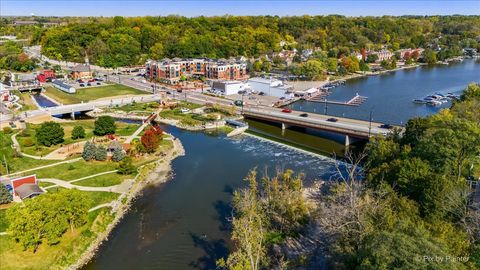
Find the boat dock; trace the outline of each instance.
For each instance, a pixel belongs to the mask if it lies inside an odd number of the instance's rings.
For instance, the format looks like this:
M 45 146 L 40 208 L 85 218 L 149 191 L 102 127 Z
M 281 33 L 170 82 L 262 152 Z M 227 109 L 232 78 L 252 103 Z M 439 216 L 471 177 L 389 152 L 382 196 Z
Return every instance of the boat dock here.
M 307 99 L 307 101 L 315 102 L 319 102 L 323 103 L 340 105 L 353 106 L 359 106 L 365 102 L 368 98 L 369 97 L 362 96 L 358 94 L 357 93 L 354 97 L 349 100 L 345 102 L 335 101 L 331 101 L 326 99 L 326 95 L 322 97 L 323 96 L 319 95 Z

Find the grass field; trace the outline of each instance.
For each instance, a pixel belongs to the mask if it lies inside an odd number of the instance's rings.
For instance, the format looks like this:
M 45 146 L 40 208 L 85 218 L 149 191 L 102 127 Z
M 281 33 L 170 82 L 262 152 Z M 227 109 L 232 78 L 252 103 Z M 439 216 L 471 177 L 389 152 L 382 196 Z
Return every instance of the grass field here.
M 10 136 L 13 134 L 5 134 L 4 132 L 0 132 L 0 155 L 1 159 L 0 164 L 0 172 L 2 175 L 4 174 L 22 171 L 28 169 L 40 166 L 54 163 L 59 161 L 49 160 L 38 160 L 21 156 L 15 153 L 11 146 L 12 146 L 12 142 Z M 8 170 L 6 169 L 8 165 Z
M 30 94 L 23 92 L 23 93 L 19 91 L 14 91 L 14 94 L 18 96 L 19 96 L 20 100 L 19 103 L 23 105 L 20 111 L 25 111 L 37 109 L 37 107 L 32 98 L 30 95 Z
M 127 175 L 122 175 L 115 173 L 111 173 L 109 174 L 101 175 L 96 177 L 90 178 L 83 180 L 75 182 L 73 183 L 76 185 L 82 186 L 101 187 L 106 187 L 121 184 L 124 180 L 129 178 L 133 178 L 133 176 Z
M 38 178 L 56 178 L 62 180 L 69 181 L 88 176 L 107 171 L 116 170 L 118 163 L 113 162 L 109 161 L 88 161 L 80 160 L 76 162 L 61 164 L 57 166 L 36 170 L 35 172 Z
M 2 232 L 6 231 L 7 227 L 8 227 L 8 223 L 5 216 L 6 216 L 6 209 L 0 209 L 0 232 Z
M 26 129 L 20 134 L 16 137 L 21 147 L 22 151 L 27 154 L 39 156 L 43 156 L 59 148 L 63 145 L 65 145 L 77 142 L 83 141 L 92 137 L 93 137 L 94 120 L 78 120 L 70 122 L 61 123 L 65 133 L 64 140 L 63 144 L 53 145 L 49 147 L 41 145 L 36 145 L 35 133 L 35 129 L 41 125 L 28 124 Z M 138 124 L 130 124 L 123 122 L 116 122 L 117 129 L 115 134 L 122 136 L 127 136 L 133 134 L 138 127 Z M 85 130 L 86 134 L 86 138 L 78 139 L 75 140 L 71 139 L 71 132 L 75 126 L 82 126 Z
M 85 88 L 77 88 L 76 94 L 69 94 L 53 87 L 46 87 L 45 95 L 46 95 L 54 99 L 63 104 L 74 104 L 97 99 L 101 98 L 117 96 L 124 95 L 134 95 L 145 94 L 147 93 L 133 88 L 122 85 L 116 84 L 112 85 L 102 86 L 97 87 Z

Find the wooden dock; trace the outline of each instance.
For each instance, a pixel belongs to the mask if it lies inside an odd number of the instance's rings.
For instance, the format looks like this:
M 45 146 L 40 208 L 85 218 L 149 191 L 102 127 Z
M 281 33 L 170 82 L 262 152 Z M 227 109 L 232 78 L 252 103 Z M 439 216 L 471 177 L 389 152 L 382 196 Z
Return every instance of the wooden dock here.
M 313 102 L 317 102 L 331 104 L 339 105 L 352 106 L 359 106 L 365 102 L 368 98 L 364 96 L 361 96 L 357 93 L 354 97 L 349 100 L 345 102 L 335 101 L 331 101 L 326 99 L 326 94 L 325 96 L 319 95 L 317 95 L 306 100 Z

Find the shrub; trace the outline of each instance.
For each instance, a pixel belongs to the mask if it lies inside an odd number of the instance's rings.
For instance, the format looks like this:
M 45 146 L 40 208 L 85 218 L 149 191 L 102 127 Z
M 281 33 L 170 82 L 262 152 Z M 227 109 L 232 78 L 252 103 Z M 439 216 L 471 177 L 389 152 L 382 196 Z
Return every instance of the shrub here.
M 3 128 L 3 132 L 6 134 L 8 134 L 12 133 L 12 128 L 7 126 Z
M 125 156 L 122 149 L 120 148 L 115 148 L 112 155 L 112 160 L 116 162 L 117 162 L 121 161 L 124 157 Z
M 4 184 L 0 183 L 0 204 L 6 204 L 11 202 L 13 198 L 11 193 L 9 192 Z
M 119 164 L 118 169 L 118 173 L 123 175 L 132 174 L 136 172 L 136 168 L 132 163 L 132 158 L 128 156 L 124 158 L 123 158 Z
M 141 142 L 144 147 L 146 152 L 149 153 L 153 153 L 157 149 L 160 144 L 161 138 L 163 132 L 160 127 L 156 126 L 153 126 L 148 129 L 144 133 L 141 138 Z
M 96 149 L 96 148 L 95 144 L 89 141 L 85 143 L 82 155 L 82 158 L 87 161 L 94 159 L 95 159 Z
M 34 141 L 30 138 L 26 138 L 24 141 L 24 143 L 23 143 L 25 147 L 30 147 L 34 145 Z
M 109 134 L 114 134 L 116 129 L 116 127 L 114 119 L 110 116 L 101 116 L 95 121 L 94 126 L 94 134 L 98 136 L 101 136 Z
M 75 139 L 84 138 L 86 137 L 85 129 L 81 126 L 75 126 L 72 131 L 71 138 L 75 140 Z
M 48 146 L 55 145 L 63 142 L 64 140 L 64 130 L 59 123 L 58 123 L 50 121 L 42 124 L 36 131 L 36 136 L 37 142 L 43 145 Z
M 97 147 L 95 153 L 95 159 L 99 161 L 105 161 L 107 158 L 107 152 L 106 148 L 102 145 L 101 145 Z

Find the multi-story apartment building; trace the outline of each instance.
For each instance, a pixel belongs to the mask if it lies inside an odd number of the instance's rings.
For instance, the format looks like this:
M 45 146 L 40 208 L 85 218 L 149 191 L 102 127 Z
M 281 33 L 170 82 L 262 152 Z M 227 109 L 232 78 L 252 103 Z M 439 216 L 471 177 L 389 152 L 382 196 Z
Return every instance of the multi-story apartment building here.
M 204 76 L 208 79 L 217 80 L 240 80 L 247 79 L 246 64 L 242 62 L 238 62 L 222 60 L 196 59 L 164 59 L 159 61 L 149 60 L 146 64 L 146 75 L 149 80 L 156 80 L 172 84 L 176 83 L 180 80 L 181 76 L 190 76 L 197 75 Z

